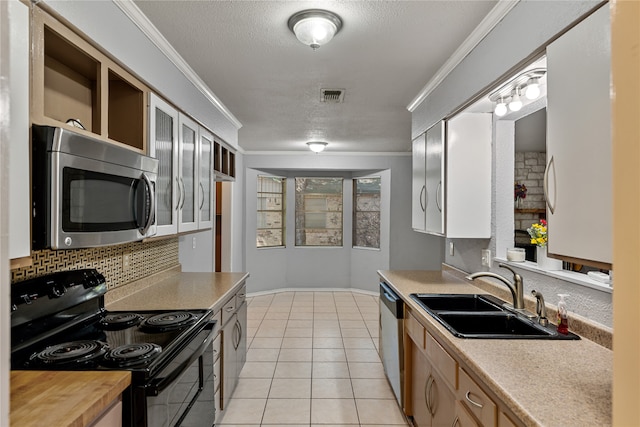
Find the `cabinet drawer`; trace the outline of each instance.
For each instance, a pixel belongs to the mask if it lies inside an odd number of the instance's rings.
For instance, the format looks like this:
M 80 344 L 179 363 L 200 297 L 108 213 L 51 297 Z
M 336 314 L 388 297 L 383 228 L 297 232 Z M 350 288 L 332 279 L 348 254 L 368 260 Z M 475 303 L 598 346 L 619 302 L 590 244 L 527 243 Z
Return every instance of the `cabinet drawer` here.
M 214 340 L 212 344 L 213 354 L 213 359 L 214 363 L 218 360 L 221 354 L 221 334 L 218 334 Z
M 455 418 L 453 426 L 458 427 L 481 427 L 475 420 L 469 412 L 465 404 L 458 400 L 456 400 L 455 409 Z
M 236 297 L 235 295 L 229 299 L 224 305 L 221 310 L 221 315 L 222 319 L 221 326 L 225 327 L 224 326 L 231 318 L 235 312 L 237 307 L 236 302 Z
M 237 307 L 239 307 L 245 302 L 246 298 L 246 285 L 243 284 L 236 294 L 236 303 Z
M 497 419 L 496 409 L 496 405 L 491 399 L 469 375 L 463 369 L 459 369 L 460 375 L 460 380 L 459 399 L 464 402 L 466 406 L 481 422 L 484 427 L 495 427 Z
M 515 423 L 503 412 L 500 411 L 498 415 L 498 427 L 517 427 Z
M 419 349 L 424 350 L 425 348 L 425 329 L 412 314 L 411 312 L 408 312 L 404 323 L 407 333 L 414 342 Z
M 456 360 L 452 358 L 442 346 L 428 333 L 426 335 L 426 351 L 428 356 L 432 362 L 433 366 L 439 371 L 445 381 L 454 392 L 457 388 L 458 384 L 457 379 L 458 366 Z

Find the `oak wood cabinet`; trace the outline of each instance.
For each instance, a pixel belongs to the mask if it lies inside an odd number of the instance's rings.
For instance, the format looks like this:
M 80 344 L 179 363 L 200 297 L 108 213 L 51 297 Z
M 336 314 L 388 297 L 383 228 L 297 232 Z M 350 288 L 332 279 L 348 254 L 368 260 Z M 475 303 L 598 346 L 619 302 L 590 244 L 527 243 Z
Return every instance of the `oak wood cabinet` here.
M 408 363 L 409 369 L 404 372 L 410 372 L 405 380 L 410 386 L 409 398 L 410 404 L 409 415 L 413 417 L 414 424 L 419 427 L 430 426 L 452 425 L 455 419 L 455 404 L 456 374 L 457 364 L 424 328 L 419 323 L 410 313 L 406 319 L 411 350 Z

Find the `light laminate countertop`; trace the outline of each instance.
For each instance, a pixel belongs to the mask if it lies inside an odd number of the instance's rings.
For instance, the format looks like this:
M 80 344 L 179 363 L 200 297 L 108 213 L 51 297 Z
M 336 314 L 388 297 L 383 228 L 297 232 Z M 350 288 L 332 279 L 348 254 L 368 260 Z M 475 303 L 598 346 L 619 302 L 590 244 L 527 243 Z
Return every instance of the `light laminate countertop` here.
M 429 332 L 457 359 L 477 376 L 525 425 L 554 426 L 611 426 L 613 362 L 613 351 L 586 339 L 573 341 L 535 340 L 466 339 L 456 338 L 408 296 L 412 293 L 487 293 L 453 273 L 445 271 L 378 271 L 379 275 L 396 290 L 415 315 L 426 325 Z
M 115 300 L 107 298 L 106 303 L 106 308 L 111 311 L 148 310 L 206 309 L 211 309 L 215 311 L 221 308 L 227 297 L 231 296 L 248 277 L 249 273 L 198 273 L 170 272 L 157 278 L 153 285 L 144 288 Z

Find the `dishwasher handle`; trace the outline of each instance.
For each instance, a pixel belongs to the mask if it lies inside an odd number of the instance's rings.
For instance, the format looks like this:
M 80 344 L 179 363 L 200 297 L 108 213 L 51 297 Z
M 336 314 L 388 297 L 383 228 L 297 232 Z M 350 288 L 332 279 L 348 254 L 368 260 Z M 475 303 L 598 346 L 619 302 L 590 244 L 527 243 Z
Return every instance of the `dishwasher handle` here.
M 404 312 L 404 304 L 402 299 L 392 290 L 388 284 L 384 282 L 380 282 L 380 303 L 385 305 L 396 319 L 402 319 Z

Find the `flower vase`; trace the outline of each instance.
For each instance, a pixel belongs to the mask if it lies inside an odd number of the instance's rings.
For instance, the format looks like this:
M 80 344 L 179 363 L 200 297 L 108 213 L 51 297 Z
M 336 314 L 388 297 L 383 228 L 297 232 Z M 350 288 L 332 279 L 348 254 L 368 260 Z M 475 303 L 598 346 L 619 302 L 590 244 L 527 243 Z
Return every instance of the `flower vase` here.
M 537 259 L 536 257 L 538 268 L 548 271 L 562 270 L 562 261 L 557 259 L 547 257 L 547 246 L 537 246 Z

